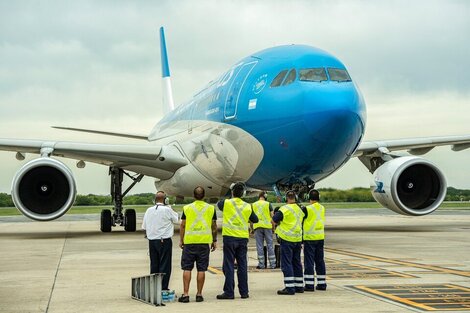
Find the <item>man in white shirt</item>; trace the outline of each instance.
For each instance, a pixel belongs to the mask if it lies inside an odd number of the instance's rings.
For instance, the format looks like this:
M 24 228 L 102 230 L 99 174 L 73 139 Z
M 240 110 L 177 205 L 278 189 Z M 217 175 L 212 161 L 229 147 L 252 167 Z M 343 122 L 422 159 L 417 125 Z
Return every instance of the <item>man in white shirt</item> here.
M 157 205 L 148 208 L 143 218 L 142 227 L 146 232 L 146 236 L 149 241 L 150 267 L 150 273 L 164 273 L 162 281 L 162 289 L 167 291 L 171 274 L 172 258 L 172 237 L 174 233 L 174 226 L 173 224 L 178 222 L 178 215 L 168 204 L 168 199 L 166 195 L 163 191 L 157 191 L 155 201 Z

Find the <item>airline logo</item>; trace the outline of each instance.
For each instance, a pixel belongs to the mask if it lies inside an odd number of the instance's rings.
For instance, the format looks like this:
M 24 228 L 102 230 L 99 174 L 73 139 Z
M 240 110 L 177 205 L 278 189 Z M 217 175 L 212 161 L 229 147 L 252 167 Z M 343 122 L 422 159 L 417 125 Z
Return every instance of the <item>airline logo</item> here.
M 373 191 L 377 193 L 381 193 L 385 194 L 385 191 L 383 189 L 384 185 L 383 182 L 376 181 L 375 184 L 376 182 L 376 189 Z

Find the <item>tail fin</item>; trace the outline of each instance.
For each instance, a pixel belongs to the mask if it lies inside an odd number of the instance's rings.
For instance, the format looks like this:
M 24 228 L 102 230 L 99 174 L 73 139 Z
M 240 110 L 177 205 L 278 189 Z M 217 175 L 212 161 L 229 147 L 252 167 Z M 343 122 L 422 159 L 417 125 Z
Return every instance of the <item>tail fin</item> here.
M 163 99 L 164 113 L 168 113 L 175 109 L 174 108 L 173 94 L 172 91 L 170 75 L 168 59 L 165 38 L 164 33 L 164 29 L 162 26 L 160 29 L 160 43 L 161 55 L 162 77 L 162 89 Z

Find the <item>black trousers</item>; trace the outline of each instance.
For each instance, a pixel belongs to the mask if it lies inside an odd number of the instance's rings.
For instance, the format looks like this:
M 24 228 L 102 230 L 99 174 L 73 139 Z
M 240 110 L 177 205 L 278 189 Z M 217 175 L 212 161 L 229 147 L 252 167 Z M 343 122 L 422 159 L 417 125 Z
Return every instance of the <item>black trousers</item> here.
M 167 291 L 171 274 L 172 262 L 172 242 L 171 237 L 167 239 L 163 239 L 149 240 L 150 267 L 150 274 L 159 273 L 163 273 L 165 274 L 162 279 L 162 289 Z

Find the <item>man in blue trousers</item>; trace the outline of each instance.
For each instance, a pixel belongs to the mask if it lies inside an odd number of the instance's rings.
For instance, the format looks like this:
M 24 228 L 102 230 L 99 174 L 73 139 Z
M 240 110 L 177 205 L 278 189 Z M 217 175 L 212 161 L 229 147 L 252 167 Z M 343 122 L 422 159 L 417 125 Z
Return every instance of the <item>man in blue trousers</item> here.
M 295 192 L 291 190 L 286 193 L 287 204 L 281 207 L 273 216 L 273 222 L 277 223 L 276 233 L 280 239 L 281 269 L 284 276 L 284 282 L 285 288 L 277 291 L 277 295 L 291 295 L 304 292 L 304 285 L 301 260 L 302 234 L 302 224 L 304 216 L 303 210 L 296 202 L 296 196 Z
M 218 208 L 223 211 L 223 224 L 222 228 L 223 242 L 223 270 L 225 277 L 225 281 L 222 294 L 217 295 L 217 299 L 234 299 L 234 289 L 235 285 L 234 278 L 234 274 L 235 260 L 237 263 L 237 269 L 238 287 L 241 298 L 244 299 L 249 298 L 247 266 L 247 246 L 249 235 L 249 222 L 258 223 L 258 217 L 254 213 L 250 205 L 241 199 L 245 193 L 245 186 L 242 182 L 231 185 L 232 198 L 220 201 L 217 204 Z

